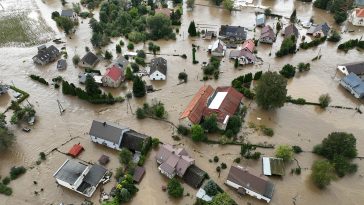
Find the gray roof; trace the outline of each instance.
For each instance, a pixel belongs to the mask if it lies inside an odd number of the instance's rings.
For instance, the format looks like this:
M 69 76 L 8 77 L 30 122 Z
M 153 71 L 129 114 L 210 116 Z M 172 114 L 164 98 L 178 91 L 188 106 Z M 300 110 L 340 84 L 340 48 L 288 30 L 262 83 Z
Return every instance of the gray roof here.
M 364 94 L 364 83 L 356 74 L 352 73 L 351 73 L 342 79 L 342 81 L 346 84 L 352 88 L 352 90 L 356 92 L 359 96 L 363 96 Z
M 3 94 L 7 93 L 7 92 L 9 88 L 9 86 L 8 85 L 4 85 L 0 84 L 0 95 Z
M 66 69 L 67 65 L 67 63 L 65 59 L 60 59 L 59 61 L 58 59 L 57 65 L 57 69 L 61 70 L 62 69 Z
M 83 181 L 84 181 L 93 186 L 94 186 L 98 185 L 101 180 L 104 176 L 106 174 L 107 170 L 106 168 L 100 165 L 94 164 L 90 169 L 88 173 L 86 175 Z
M 330 28 L 327 23 L 322 23 L 324 24 L 314 25 L 310 25 L 312 26 L 308 29 L 307 34 L 312 34 L 319 31 L 322 31 L 326 37 L 329 34 Z
M 46 47 L 45 45 L 41 45 L 43 46 L 38 47 L 38 54 L 35 56 L 33 57 L 37 58 L 42 61 L 45 62 L 52 58 L 53 58 L 59 55 L 59 50 L 53 45 Z
M 144 135 L 134 131 L 135 130 L 133 130 L 125 132 L 122 138 L 121 144 L 121 147 L 126 148 L 132 151 L 141 151 L 142 149 L 143 144 L 144 140 L 149 136 Z
M 99 59 L 96 55 L 91 52 L 89 52 L 82 58 L 81 62 L 82 61 L 92 66 L 94 66 L 99 60 Z
M 256 24 L 257 26 L 262 25 L 266 24 L 265 23 L 265 15 L 263 14 L 259 14 L 258 16 L 257 14 L 256 20 Z
M 362 62 L 356 62 L 339 65 L 341 66 L 345 66 L 349 74 L 350 72 L 354 73 L 358 75 L 364 74 L 364 61 L 360 61 Z
M 62 10 L 61 12 L 61 16 L 68 17 L 72 17 L 73 15 L 73 10 L 69 9 L 65 10 Z
M 129 62 L 125 57 L 121 56 L 119 57 L 115 60 L 114 59 L 114 63 L 120 67 L 125 69 L 129 63 Z
M 270 27 L 272 26 L 267 25 L 266 26 L 262 28 L 261 34 L 260 38 L 263 38 L 268 37 L 272 39 L 274 41 L 276 37 L 274 32 L 272 28 Z
M 220 30 L 219 35 L 229 38 L 236 38 L 245 40 L 247 37 L 247 33 L 244 27 L 237 26 L 221 25 L 221 26 Z
M 256 61 L 256 58 L 254 54 L 248 51 L 242 49 L 240 50 L 232 50 L 229 55 L 229 58 L 239 58 L 245 56 L 243 57 L 247 58 L 252 61 Z
M 122 127 L 118 125 L 111 123 L 107 122 L 103 122 L 95 120 L 93 120 L 90 131 L 89 132 L 90 135 L 99 138 L 112 142 L 116 144 L 119 144 L 122 137 L 122 135 L 123 131 L 127 131 L 129 129 L 126 127 Z
M 267 180 L 255 175 L 251 173 L 245 168 L 238 166 L 233 165 L 230 169 L 227 180 L 228 180 L 245 188 L 251 190 L 264 196 L 270 199 L 272 198 L 274 190 L 274 186 L 272 183 Z
M 294 24 L 290 24 L 290 25 L 286 27 L 284 32 L 285 38 L 289 37 L 293 35 L 297 38 L 296 39 L 298 38 L 299 34 L 299 32 L 297 28 Z
M 150 65 L 150 74 L 151 74 L 158 70 L 160 72 L 165 75 L 166 75 L 167 71 L 167 60 L 161 57 L 157 57 L 157 58 L 152 59 Z
M 88 165 L 85 164 L 81 162 L 75 160 L 71 160 L 67 159 L 63 166 L 59 168 L 59 169 L 53 176 L 57 179 L 68 183 L 72 185 L 76 182 L 77 178 L 78 179 L 88 166 Z

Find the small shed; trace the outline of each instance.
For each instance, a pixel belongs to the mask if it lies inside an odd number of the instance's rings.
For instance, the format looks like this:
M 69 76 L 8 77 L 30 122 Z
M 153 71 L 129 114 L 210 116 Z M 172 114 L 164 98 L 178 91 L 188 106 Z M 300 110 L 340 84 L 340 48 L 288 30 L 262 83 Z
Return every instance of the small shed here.
M 284 165 L 283 159 L 279 158 L 267 157 L 263 157 L 262 159 L 263 167 L 263 171 L 264 175 L 268 176 L 275 175 L 283 176 L 285 174 Z
M 65 59 L 61 59 L 57 61 L 57 69 L 60 70 L 65 70 L 67 67 L 67 63 Z
M 99 160 L 98 161 L 100 165 L 106 165 L 110 160 L 109 156 L 103 155 L 99 158 Z
M 74 158 L 78 156 L 84 149 L 83 146 L 82 146 L 79 144 L 74 144 L 76 145 L 72 145 L 74 146 L 69 150 L 68 155 L 72 156 Z
M 265 24 L 265 15 L 263 14 L 259 14 L 258 16 L 257 14 L 256 21 L 256 26 L 264 26 Z
M 140 183 L 140 182 L 142 179 L 145 173 L 145 168 L 139 166 L 138 165 L 135 169 L 133 176 L 133 178 L 134 182 L 139 183 Z

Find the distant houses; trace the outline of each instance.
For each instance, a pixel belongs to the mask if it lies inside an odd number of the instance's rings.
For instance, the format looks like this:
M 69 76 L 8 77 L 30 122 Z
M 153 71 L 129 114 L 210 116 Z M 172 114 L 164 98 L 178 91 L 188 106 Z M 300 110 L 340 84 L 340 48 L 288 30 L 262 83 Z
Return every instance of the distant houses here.
M 61 53 L 60 52 L 56 47 L 52 45 L 48 47 L 45 45 L 43 45 L 38 47 L 38 54 L 36 55 L 32 58 L 34 63 L 42 65 L 45 65 L 49 63 L 53 62 L 60 57 Z
M 263 170 L 263 174 L 267 176 L 277 175 L 278 176 L 283 176 L 285 173 L 284 164 L 283 159 L 279 158 L 271 157 L 264 157 L 262 158 Z
M 209 53 L 213 56 L 217 57 L 221 57 L 225 56 L 225 53 L 227 48 L 226 44 L 221 40 L 220 39 L 216 40 L 213 44 L 209 45 L 208 50 Z
M 120 86 L 121 82 L 123 82 L 125 79 L 124 73 L 124 69 L 123 69 L 116 65 L 112 65 L 112 66 L 106 69 L 106 71 L 101 80 L 102 81 L 102 85 L 106 87 L 112 87 L 116 88 Z
M 96 66 L 96 65 L 100 60 L 96 55 L 91 52 L 86 52 L 88 53 L 84 55 L 80 61 L 78 65 L 81 67 L 90 68 L 92 68 Z
M 243 95 L 232 87 L 227 86 L 221 87 L 217 87 L 215 91 L 210 85 L 206 85 L 201 87 L 195 95 L 187 107 L 182 113 L 179 119 L 180 124 L 191 127 L 194 124 L 198 124 L 205 117 L 215 114 L 217 118 L 217 124 L 219 128 L 225 130 L 228 122 L 229 118 L 234 115 L 236 111 L 240 108 Z
M 105 122 L 94 120 L 92 123 L 89 133 L 91 140 L 95 143 L 97 143 L 113 149 L 120 150 L 123 148 L 126 148 L 135 153 L 140 153 L 144 142 L 148 137 L 148 136 L 138 133 L 126 127 L 121 126 L 113 123 Z
M 247 39 L 247 32 L 245 28 L 243 27 L 237 26 L 221 25 L 219 33 L 219 37 L 222 39 L 224 39 L 232 41 L 243 41 Z
M 291 36 L 295 36 L 296 41 L 297 40 L 299 36 L 299 32 L 297 28 L 294 24 L 291 24 L 285 28 L 283 34 L 285 39 L 286 38 L 290 38 Z
M 311 25 L 306 34 L 309 35 L 311 35 L 315 37 L 321 37 L 328 36 L 330 29 L 330 28 L 327 23 L 322 23 L 324 24 L 315 25 Z
M 353 73 L 348 73 L 350 74 L 346 76 L 340 80 L 340 85 L 341 85 L 351 93 L 354 97 L 359 99 L 364 97 L 364 82 L 360 77 Z
M 106 180 L 105 176 L 108 172 L 107 169 L 100 165 L 95 164 L 91 165 L 81 162 L 77 160 L 73 160 L 67 159 L 58 170 L 54 173 L 53 177 L 55 178 L 57 183 L 62 186 L 72 190 L 87 197 L 91 197 L 97 188 L 99 184 Z
M 338 65 L 337 70 L 338 70 L 345 75 L 349 75 L 349 73 L 353 73 L 357 75 L 364 75 L 364 61 L 358 61 L 360 62 L 356 62 L 344 64 Z
M 356 8 L 356 10 L 355 8 L 349 18 L 349 21 L 355 26 L 364 26 L 364 8 Z M 363 3 L 364 5 L 364 0 Z
M 272 26 L 267 25 L 263 27 L 261 31 L 261 35 L 259 39 L 259 42 L 263 43 L 272 44 L 276 41 L 276 35 L 271 27 Z
M 226 185 L 236 189 L 239 194 L 243 195 L 247 194 L 260 200 L 264 200 L 268 203 L 270 202 L 273 196 L 274 186 L 271 182 L 264 178 L 256 174 L 254 174 L 247 168 L 242 167 L 237 165 L 233 165 L 230 169 L 227 179 L 225 183 Z
M 254 64 L 255 63 L 257 59 L 254 54 L 255 46 L 255 44 L 253 40 L 249 39 L 244 42 L 241 49 L 239 50 L 234 50 L 230 51 L 229 58 L 234 60 L 238 59 L 239 66 L 240 65 Z
M 166 80 L 167 74 L 167 60 L 161 57 L 157 57 L 157 58 L 152 59 L 150 65 L 149 76 L 150 80 Z
M 168 144 L 162 144 L 164 145 L 160 146 L 159 150 L 155 157 L 156 160 L 159 165 L 158 170 L 159 168 L 160 172 L 166 176 L 171 179 L 175 176 L 183 177 L 188 167 L 194 164 L 195 160 L 191 158 L 188 154 L 185 149 L 181 148 L 175 149 L 172 145 Z
M 65 9 L 67 10 L 62 10 L 60 16 L 69 18 L 70 19 L 73 21 L 77 21 L 78 19 L 77 13 L 75 12 L 71 9 Z

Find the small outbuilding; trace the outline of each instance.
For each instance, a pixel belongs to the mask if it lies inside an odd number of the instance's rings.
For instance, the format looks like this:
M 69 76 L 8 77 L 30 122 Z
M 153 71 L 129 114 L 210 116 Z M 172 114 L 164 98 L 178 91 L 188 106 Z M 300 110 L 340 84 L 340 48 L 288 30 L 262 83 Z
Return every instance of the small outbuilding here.
M 60 70 L 65 70 L 67 67 L 67 61 L 65 59 L 61 59 L 57 61 L 57 69 Z
M 100 61 L 98 57 L 94 54 L 92 52 L 88 52 L 81 60 L 78 65 L 81 67 L 85 67 L 90 68 L 95 67 L 98 62 Z
M 267 176 L 275 175 L 282 176 L 285 174 L 284 164 L 283 159 L 279 158 L 269 157 L 264 157 L 262 158 L 263 168 L 263 174 Z
M 145 174 L 145 168 L 139 166 L 138 165 L 135 169 L 133 176 L 133 181 L 137 183 L 140 183 L 142 179 Z
M 258 14 L 256 18 L 256 26 L 258 27 L 266 25 L 265 24 L 265 15 L 263 14 Z
M 78 156 L 84 149 L 83 146 L 82 146 L 79 144 L 74 144 L 76 145 L 72 145 L 74 146 L 69 150 L 68 155 L 72 156 L 74 158 Z
M 149 75 L 150 80 L 166 80 L 167 68 L 167 60 L 161 57 L 157 57 L 157 58 L 152 59 L 150 64 L 150 68 Z
M 109 163 L 110 159 L 109 156 L 106 155 L 102 155 L 99 159 L 98 161 L 100 165 L 107 165 L 105 164 Z

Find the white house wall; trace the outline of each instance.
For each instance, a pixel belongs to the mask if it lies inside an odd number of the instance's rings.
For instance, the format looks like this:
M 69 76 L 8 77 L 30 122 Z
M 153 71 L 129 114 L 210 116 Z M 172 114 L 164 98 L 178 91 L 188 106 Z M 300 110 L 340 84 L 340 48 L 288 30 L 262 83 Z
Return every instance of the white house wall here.
M 104 86 L 111 87 L 115 87 L 113 88 L 119 87 L 121 82 L 121 78 L 120 78 L 116 81 L 115 81 L 108 76 L 104 76 L 102 79 L 102 82 Z
M 122 150 L 119 147 L 119 145 L 109 141 L 99 138 L 95 137 L 96 136 L 91 136 L 91 141 L 92 141 L 99 144 L 106 146 L 113 149 L 120 150 Z
M 149 75 L 150 80 L 165 80 L 166 78 L 166 76 L 160 72 L 158 71 L 156 71 Z

